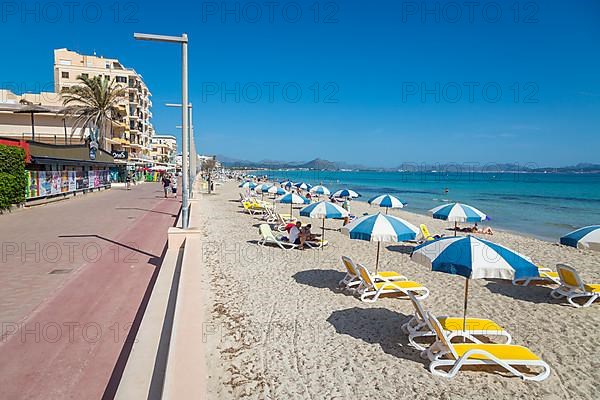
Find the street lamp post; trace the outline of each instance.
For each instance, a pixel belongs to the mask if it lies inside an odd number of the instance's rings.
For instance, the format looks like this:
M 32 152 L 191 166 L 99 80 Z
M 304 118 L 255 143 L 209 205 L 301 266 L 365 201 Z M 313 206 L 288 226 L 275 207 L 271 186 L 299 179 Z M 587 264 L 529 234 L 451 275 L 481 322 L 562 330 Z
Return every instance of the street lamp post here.
M 194 182 L 197 172 L 197 154 L 196 150 L 194 134 L 193 111 L 193 105 L 190 101 L 189 106 L 189 133 L 188 131 L 190 148 L 189 159 L 189 194 L 190 198 L 193 197 L 193 186 Z M 165 105 L 169 107 L 182 107 L 182 105 L 177 103 L 166 103 Z M 177 126 L 177 128 L 182 128 L 181 126 Z
M 182 176 L 182 228 L 187 229 L 189 225 L 189 183 L 188 164 L 187 156 L 188 152 L 188 86 L 188 37 L 185 33 L 180 36 L 170 36 L 150 34 L 134 33 L 134 38 L 138 40 L 157 41 L 161 42 L 178 43 L 182 45 L 182 137 L 182 167 L 183 171 Z

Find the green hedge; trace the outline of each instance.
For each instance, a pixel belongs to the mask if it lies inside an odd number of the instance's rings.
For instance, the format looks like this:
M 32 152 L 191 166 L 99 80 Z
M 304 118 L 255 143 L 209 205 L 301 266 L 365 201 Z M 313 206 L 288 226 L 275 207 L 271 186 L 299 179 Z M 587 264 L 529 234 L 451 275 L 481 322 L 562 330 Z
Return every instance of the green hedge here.
M 25 167 L 25 150 L 19 147 L 0 145 L 0 212 L 10 209 L 11 205 L 21 203 L 25 201 L 25 197 L 27 182 Z

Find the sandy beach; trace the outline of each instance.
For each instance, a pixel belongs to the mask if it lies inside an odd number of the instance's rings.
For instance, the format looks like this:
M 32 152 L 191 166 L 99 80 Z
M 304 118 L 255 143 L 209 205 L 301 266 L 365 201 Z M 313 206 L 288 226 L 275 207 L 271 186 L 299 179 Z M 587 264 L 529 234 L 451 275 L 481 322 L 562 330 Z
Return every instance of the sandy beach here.
M 551 376 L 541 383 L 520 380 L 500 370 L 473 369 L 462 371 L 452 380 L 433 376 L 428 369 L 429 361 L 419 357 L 419 351 L 411 347 L 400 327 L 414 312 L 408 300 L 388 298 L 369 304 L 337 289 L 338 282 L 345 274 L 339 257 L 346 255 L 374 270 L 377 244 L 349 239 L 338 231 L 342 221 L 327 220 L 326 238 L 330 244 L 325 250 L 285 250 L 257 245 L 260 217 L 248 215 L 240 206 L 237 183 L 229 182 L 217 187 L 216 193 L 202 196 L 197 204 L 203 217 L 202 230 L 205 234 L 202 250 L 202 259 L 211 295 L 204 340 L 207 346 L 210 399 L 346 399 L 367 398 L 400 399 L 406 398 L 473 399 L 493 398 L 582 399 L 595 398 L 600 377 L 599 344 L 600 304 L 578 309 L 549 297 L 552 286 L 515 287 L 509 281 L 471 280 L 468 316 L 493 319 L 511 333 L 514 343 L 528 347 L 551 366 Z M 408 255 L 414 244 L 386 243 L 383 247 L 379 270 L 394 270 L 427 286 L 432 293 L 422 304 L 436 315 L 462 316 L 465 278 L 431 271 L 411 261 Z M 497 231 L 490 239 L 530 257 L 538 264 L 552 268 L 558 263 L 568 263 L 576 268 L 586 282 L 600 282 L 600 253 L 570 248 L 513 233 Z M 453 224 L 404 211 L 392 210 L 393 214 L 415 224 L 426 223 L 432 233 L 453 234 L 446 229 Z M 355 215 L 380 211 L 363 202 L 353 201 L 350 210 Z M 312 220 L 313 232 L 320 232 L 320 221 Z M 277 206 L 284 213 L 290 206 Z

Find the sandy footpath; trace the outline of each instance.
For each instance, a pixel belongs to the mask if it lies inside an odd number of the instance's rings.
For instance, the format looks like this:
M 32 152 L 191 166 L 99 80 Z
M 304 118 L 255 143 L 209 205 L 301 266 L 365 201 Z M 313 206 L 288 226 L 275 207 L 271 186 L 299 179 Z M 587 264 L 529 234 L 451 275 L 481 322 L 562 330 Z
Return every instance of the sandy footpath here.
M 580 399 L 595 398 L 600 377 L 600 301 L 589 308 L 576 309 L 549 298 L 550 286 L 516 287 L 507 282 L 471 281 L 468 315 L 493 319 L 511 333 L 514 343 L 526 346 L 552 366 L 551 376 L 542 383 L 528 382 L 493 371 L 472 370 L 460 373 L 452 380 L 432 376 L 428 369 L 428 361 L 421 359 L 418 351 L 409 346 L 399 326 L 414 312 L 409 301 L 390 298 L 367 304 L 337 289 L 337 283 L 344 275 L 339 256 L 347 255 L 373 269 L 377 244 L 349 239 L 338 231 L 341 221 L 327 220 L 326 238 L 331 243 L 326 250 L 285 251 L 275 247 L 257 246 L 259 218 L 245 213 L 240 206 L 237 183 L 231 182 L 217 187 L 217 194 L 203 196 L 197 204 L 202 210 L 205 239 L 201 251 L 211 291 L 211 313 L 205 336 L 208 358 L 210 399 L 347 399 L 370 398 L 395 399 L 413 398 L 464 399 L 495 398 Z M 432 293 L 424 302 L 425 307 L 438 315 L 462 315 L 464 278 L 433 272 L 411 261 L 408 255 L 413 245 L 385 243 L 379 270 L 395 270 L 427 286 Z M 497 232 L 491 239 L 531 257 L 536 263 L 553 268 L 558 261 L 575 266 L 586 281 L 600 281 L 600 252 L 578 250 L 506 232 Z M 444 233 L 449 223 L 395 209 L 392 213 L 415 224 L 426 223 L 432 233 Z M 379 211 L 355 200 L 350 207 L 353 215 Z M 313 232 L 319 231 L 320 221 L 313 221 Z

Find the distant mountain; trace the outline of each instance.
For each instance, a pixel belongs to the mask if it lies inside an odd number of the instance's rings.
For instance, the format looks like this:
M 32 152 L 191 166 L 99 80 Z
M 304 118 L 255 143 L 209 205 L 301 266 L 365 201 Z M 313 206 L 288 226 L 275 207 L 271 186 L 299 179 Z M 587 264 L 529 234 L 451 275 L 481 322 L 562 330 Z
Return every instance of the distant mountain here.
M 317 158 L 304 164 L 299 165 L 296 167 L 301 168 L 315 170 L 320 170 L 335 171 L 340 169 L 334 162 Z
M 588 163 L 581 163 L 574 166 L 558 167 L 533 167 L 529 165 L 517 163 L 492 163 L 488 164 L 466 163 L 423 164 L 413 163 L 405 163 L 393 169 L 408 172 L 419 172 L 458 173 L 488 172 L 486 173 L 499 172 L 530 173 L 534 172 L 543 173 L 600 173 L 600 165 Z
M 226 167 L 249 168 L 285 169 L 292 168 L 303 169 L 326 170 L 339 170 L 339 167 L 333 162 L 317 158 L 308 162 L 288 161 L 290 162 L 274 160 L 263 160 L 255 162 L 254 161 L 242 160 L 219 155 L 217 159 L 223 163 Z
M 388 171 L 427 172 L 431 171 L 456 173 L 461 172 L 510 172 L 521 173 L 525 172 L 558 173 L 600 173 L 600 164 L 588 163 L 580 163 L 574 166 L 556 167 L 536 167 L 529 165 L 517 163 L 492 163 L 488 164 L 466 163 L 446 163 L 442 164 L 424 163 L 405 163 L 393 168 L 376 168 L 342 162 L 335 162 L 318 158 L 307 162 L 270 160 L 252 161 L 233 158 L 222 155 L 217 155 L 217 159 L 226 167 L 235 168 L 260 169 L 302 169 L 336 171 L 341 169 L 354 170 Z

